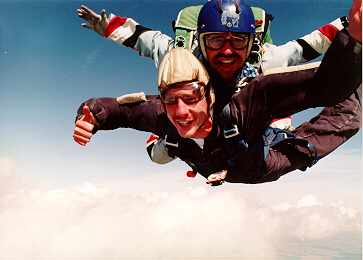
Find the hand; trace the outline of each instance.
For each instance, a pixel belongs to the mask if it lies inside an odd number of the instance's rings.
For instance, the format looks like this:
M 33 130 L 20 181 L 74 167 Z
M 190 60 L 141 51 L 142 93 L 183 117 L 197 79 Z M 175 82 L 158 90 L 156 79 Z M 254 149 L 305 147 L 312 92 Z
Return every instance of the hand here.
M 90 140 L 92 136 L 92 131 L 94 127 L 95 121 L 95 120 L 88 106 L 84 106 L 83 108 L 83 112 L 84 114 L 80 119 L 76 121 L 76 125 L 74 129 L 74 134 L 73 136 L 75 141 L 79 144 L 83 146 L 85 146 Z
M 82 26 L 86 28 L 94 30 L 96 32 L 103 37 L 104 37 L 105 30 L 109 22 L 109 21 L 106 16 L 104 8 L 101 12 L 101 16 L 93 11 L 87 7 L 82 5 L 81 8 L 83 9 L 77 9 L 78 15 L 81 18 L 89 22 L 89 24 L 85 23 L 82 23 Z
M 353 4 L 351 10 L 350 8 L 349 17 L 349 32 L 352 37 L 356 40 L 360 42 L 362 42 L 362 0 L 353 0 Z

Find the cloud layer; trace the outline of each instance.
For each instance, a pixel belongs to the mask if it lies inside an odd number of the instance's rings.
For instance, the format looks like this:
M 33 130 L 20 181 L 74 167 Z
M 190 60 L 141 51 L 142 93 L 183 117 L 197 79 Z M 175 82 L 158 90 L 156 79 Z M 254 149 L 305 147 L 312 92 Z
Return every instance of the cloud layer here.
M 361 253 L 361 239 L 362 218 L 360 210 L 344 207 L 344 201 L 340 200 L 329 204 L 319 202 L 317 196 L 311 194 L 304 196 L 294 204 L 284 203 L 273 206 L 264 205 L 254 194 L 242 194 L 235 191 L 224 191 L 208 194 L 208 190 L 203 187 L 191 188 L 173 193 L 161 192 L 146 194 L 113 195 L 113 191 L 108 188 L 100 188 L 88 182 L 82 188 L 43 190 L 32 188 L 28 180 L 17 177 L 14 164 L 9 158 L 0 158 L 0 255 L 4 258 L 79 258 L 172 259 L 209 258 L 226 259 L 230 258 L 247 259 L 265 259 L 289 255 L 300 256 L 307 253 L 301 251 L 302 248 L 315 249 L 314 256 L 321 255 L 342 256 L 348 252 Z M 336 239 L 346 241 L 344 245 L 334 245 Z

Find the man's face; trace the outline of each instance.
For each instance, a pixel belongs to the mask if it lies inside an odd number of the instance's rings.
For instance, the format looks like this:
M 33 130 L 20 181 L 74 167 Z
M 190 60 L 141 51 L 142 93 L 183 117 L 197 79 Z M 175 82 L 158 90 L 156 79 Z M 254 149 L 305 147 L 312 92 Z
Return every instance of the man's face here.
M 206 47 L 207 59 L 211 67 L 227 82 L 234 84 L 240 71 L 244 64 L 246 59 L 247 52 L 248 36 L 242 40 L 246 40 L 246 45 L 241 49 L 237 49 L 235 48 L 239 43 L 239 34 L 235 33 L 215 33 L 215 35 L 221 35 L 229 40 L 220 41 L 222 42 L 222 47 L 219 49 L 213 49 L 208 46 L 208 41 L 207 37 L 211 37 L 213 35 L 206 35 Z M 240 48 L 241 44 L 237 46 Z M 238 37 L 238 38 L 231 38 L 233 37 Z
M 205 131 L 202 127 L 206 120 L 210 117 L 208 113 L 208 105 L 207 100 L 204 95 L 201 100 L 192 103 L 188 103 L 188 97 L 192 95 L 192 90 L 186 89 L 177 88 L 175 89 L 169 89 L 166 98 L 170 97 L 176 100 L 175 104 L 165 104 L 167 115 L 169 119 L 173 124 L 176 128 L 180 136 L 184 138 L 188 138 L 192 137 L 197 138 L 205 138 L 200 134 Z

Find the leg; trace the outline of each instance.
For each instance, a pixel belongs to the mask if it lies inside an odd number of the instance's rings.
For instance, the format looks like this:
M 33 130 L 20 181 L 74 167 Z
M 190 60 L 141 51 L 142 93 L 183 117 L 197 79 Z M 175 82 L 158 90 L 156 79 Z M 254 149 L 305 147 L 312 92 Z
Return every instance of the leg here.
M 292 132 L 296 137 L 305 139 L 316 148 L 320 158 L 324 157 L 341 145 L 358 132 L 362 125 L 362 109 L 361 105 L 362 85 L 346 100 L 332 107 L 327 107 L 322 110 L 320 114 L 313 118 L 308 122 L 304 123 Z M 283 175 L 294 170 L 299 169 L 304 170 L 311 165 L 312 157 L 308 149 L 292 145 L 286 145 L 275 150 L 270 149 L 265 160 L 266 163 L 261 170 L 261 173 L 253 183 L 272 181 L 276 180 Z
M 362 85 L 346 100 L 332 107 L 327 107 L 322 110 L 320 114 L 313 118 L 308 122 L 303 123 L 301 126 L 294 131 L 294 135 L 299 138 L 303 138 L 316 147 L 320 158 L 324 157 L 330 153 L 358 132 L 362 125 L 362 109 L 361 105 Z

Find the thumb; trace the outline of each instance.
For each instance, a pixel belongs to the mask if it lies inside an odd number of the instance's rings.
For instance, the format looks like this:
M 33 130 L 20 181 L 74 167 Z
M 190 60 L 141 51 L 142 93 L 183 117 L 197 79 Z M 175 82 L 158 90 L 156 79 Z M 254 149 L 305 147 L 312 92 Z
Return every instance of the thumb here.
M 82 25 L 82 27 L 93 30 L 93 26 L 90 26 L 92 25 L 85 23 L 80 24 Z
M 92 113 L 89 108 L 88 106 L 84 106 L 83 108 L 84 118 L 83 116 L 82 121 L 84 121 L 94 125 L 95 121 L 95 120 Z

